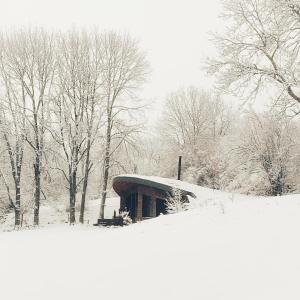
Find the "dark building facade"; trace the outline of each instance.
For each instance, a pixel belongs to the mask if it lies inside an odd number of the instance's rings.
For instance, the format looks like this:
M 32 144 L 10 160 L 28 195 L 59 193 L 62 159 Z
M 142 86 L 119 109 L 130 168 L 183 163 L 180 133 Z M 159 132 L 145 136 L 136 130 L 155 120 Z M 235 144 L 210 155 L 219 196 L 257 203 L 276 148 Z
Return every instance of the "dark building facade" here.
M 120 212 L 124 211 L 128 211 L 130 216 L 133 221 L 140 221 L 144 219 L 152 218 L 167 213 L 166 200 L 175 189 L 179 189 L 176 184 L 177 181 L 158 177 L 146 176 L 123 175 L 117 176 L 113 179 L 113 187 L 115 191 L 120 197 Z M 182 189 L 180 189 L 183 201 L 187 201 L 187 195 L 195 197 L 193 193 Z

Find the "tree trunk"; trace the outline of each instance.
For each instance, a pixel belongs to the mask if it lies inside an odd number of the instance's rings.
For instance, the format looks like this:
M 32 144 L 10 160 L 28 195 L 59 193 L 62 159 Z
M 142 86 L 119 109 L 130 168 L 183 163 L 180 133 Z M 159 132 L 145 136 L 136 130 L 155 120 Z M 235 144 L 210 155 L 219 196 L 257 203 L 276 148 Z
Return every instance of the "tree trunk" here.
M 20 184 L 19 179 L 16 183 L 16 192 L 15 209 L 15 226 L 20 226 L 21 224 L 21 197 Z
M 91 143 L 89 138 L 87 146 L 87 153 L 85 165 L 85 171 L 83 184 L 83 188 L 81 202 L 80 213 L 79 222 L 83 224 L 84 223 L 84 219 L 85 205 L 86 196 L 88 181 L 89 174 L 90 168 L 90 161 L 89 156 L 90 158 L 90 153 Z
M 15 226 L 20 226 L 21 224 L 21 217 L 20 208 L 18 208 L 16 207 L 14 211 L 15 213 Z
M 35 153 L 34 173 L 35 183 L 34 204 L 34 225 L 37 226 L 39 225 L 39 210 L 40 206 L 41 184 L 41 167 L 42 145 L 42 137 L 40 136 L 37 113 L 35 111 L 34 114 L 34 122 L 35 144 L 35 149 L 34 147 Z
M 34 203 L 34 225 L 39 225 L 39 212 L 40 204 L 41 186 L 41 168 L 40 157 L 38 153 L 36 156 L 36 160 L 34 165 L 35 177 L 35 184 Z
M 106 203 L 107 191 L 108 180 L 109 172 L 109 167 L 105 166 L 104 175 L 104 180 L 102 188 L 102 195 L 100 211 L 100 219 L 104 219 L 105 201 Z M 105 160 L 105 164 L 107 161 L 109 165 L 109 157 L 107 158 L 106 156 Z
M 272 192 L 273 196 L 282 196 L 284 192 L 285 186 L 285 179 L 282 171 L 280 171 L 276 178 L 273 182 L 272 187 Z
M 104 219 L 104 215 L 105 205 L 107 194 L 107 190 L 109 174 L 110 164 L 110 157 L 111 137 L 111 123 L 110 118 L 108 118 L 108 122 L 106 138 L 106 147 L 104 161 L 104 174 L 102 190 L 102 195 L 100 211 L 100 219 Z
M 12 175 L 14 180 L 15 188 L 15 202 L 14 204 L 10 195 L 10 190 L 8 185 L 4 179 L 5 184 L 8 194 L 10 202 L 12 205 L 14 209 L 15 215 L 15 226 L 20 226 L 21 224 L 21 191 L 20 187 L 22 163 L 23 155 L 23 147 L 21 150 L 17 141 L 17 143 L 15 151 L 15 159 L 14 156 L 13 151 L 11 145 L 7 136 L 7 134 L 4 134 L 4 139 L 5 139 L 10 160 Z
M 69 188 L 70 186 L 70 224 L 74 224 L 76 221 L 76 210 L 75 206 L 76 202 L 76 184 L 77 174 L 76 170 L 73 170 L 70 175 L 70 183 Z
M 76 222 L 75 211 L 75 200 L 73 192 L 72 193 L 70 201 L 70 224 L 74 224 Z
M 80 212 L 79 222 L 83 224 L 84 223 L 84 219 L 85 205 L 86 195 L 88 179 L 88 174 L 89 173 L 85 174 L 85 176 L 83 184 L 83 188 L 81 201 Z

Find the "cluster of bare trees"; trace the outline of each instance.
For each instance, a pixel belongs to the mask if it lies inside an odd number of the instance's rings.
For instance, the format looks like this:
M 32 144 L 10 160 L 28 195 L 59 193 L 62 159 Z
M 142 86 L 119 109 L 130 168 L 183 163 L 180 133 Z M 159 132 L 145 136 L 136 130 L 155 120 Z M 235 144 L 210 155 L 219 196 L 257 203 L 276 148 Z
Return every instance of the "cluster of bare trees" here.
M 233 158 L 244 157 L 243 167 L 234 166 L 244 174 L 249 186 L 251 186 L 251 178 L 260 183 L 265 182 L 265 186 L 253 187 L 257 191 L 262 191 L 272 195 L 276 195 L 299 189 L 296 174 L 299 166 L 298 159 L 299 144 L 297 137 L 299 130 L 297 115 L 299 114 L 300 92 L 300 6 L 299 0 L 223 0 L 224 12 L 222 16 L 227 25 L 223 33 L 213 35 L 215 45 L 219 53 L 216 57 L 208 59 L 208 69 L 210 73 L 216 75 L 219 91 L 236 95 L 240 98 L 247 99 L 256 99 L 259 93 L 262 99 L 270 98 L 273 106 L 269 112 L 262 114 L 249 113 L 242 119 L 246 126 L 242 126 L 244 133 L 238 136 L 241 140 L 237 147 L 241 153 Z M 238 184 L 230 184 L 231 189 L 242 185 L 243 175 L 239 175 Z M 256 180 L 262 176 L 264 180 Z M 294 117 L 291 120 L 288 116 Z
M 158 165 L 165 166 L 159 172 L 165 176 L 176 176 L 177 160 L 178 155 L 182 155 L 184 159 L 184 179 L 200 185 L 205 185 L 214 188 L 219 188 L 218 178 L 221 166 L 219 162 L 221 158 L 221 142 L 226 139 L 232 126 L 233 118 L 233 112 L 220 98 L 202 90 L 194 87 L 189 87 L 172 93 L 167 97 L 162 117 L 159 124 L 160 132 L 161 147 L 162 151 L 159 155 Z
M 190 88 L 173 93 L 167 98 L 162 125 L 164 136 L 162 144 L 167 155 L 160 153 L 156 156 L 162 158 L 160 162 L 169 161 L 161 172 L 175 177 L 176 157 L 181 154 L 185 160 L 183 176 L 186 180 L 209 187 L 249 193 L 278 195 L 300 189 L 296 176 L 299 167 L 297 134 L 300 134 L 298 120 L 289 118 L 291 111 L 293 116 L 297 115 L 300 101 L 300 3 L 296 0 L 224 0 L 224 11 L 222 16 L 228 25 L 223 33 L 213 35 L 214 42 L 219 52 L 218 56 L 208 60 L 208 71 L 217 77 L 217 89 L 215 93 L 231 93 L 243 99 L 256 99 L 259 92 L 264 99 L 271 97 L 274 104 L 271 111 L 263 113 L 246 112 L 242 115 L 235 112 L 221 100 L 195 88 Z M 168 169 L 168 165 L 173 165 L 174 169 Z
M 183 179 L 191 182 L 210 187 L 245 193 L 276 195 L 299 190 L 299 182 L 297 174 L 299 167 L 299 123 L 298 119 L 300 99 L 300 5 L 299 0 L 224 0 L 222 17 L 226 25 L 221 33 L 213 34 L 213 40 L 219 54 L 207 60 L 207 71 L 215 76 L 217 83 L 214 93 L 217 97 L 195 88 L 189 88 L 177 91 L 167 97 L 162 120 L 158 127 L 160 131 L 157 138 L 159 145 L 147 152 L 153 163 L 147 167 L 162 175 L 176 177 L 176 163 L 178 155 L 184 155 Z M 221 100 L 224 93 L 233 95 L 242 100 L 255 100 L 259 99 L 270 100 L 271 110 L 261 113 L 244 111 L 240 113 L 231 109 Z
M 138 47 L 138 43 L 127 34 L 80 30 L 74 29 L 65 33 L 52 33 L 40 28 L 31 28 L 0 34 L 0 75 L 1 93 L 0 120 L 1 139 L 4 143 L 3 151 L 10 161 L 9 166 L 4 162 L 0 168 L 1 182 L 6 190 L 10 206 L 15 212 L 15 225 L 20 225 L 21 219 L 23 186 L 31 185 L 28 178 L 32 178 L 32 189 L 34 226 L 39 224 L 39 213 L 41 198 L 46 197 L 44 179 L 51 180 L 57 170 L 62 175 L 69 194 L 69 223 L 75 223 L 75 208 L 77 193 L 81 190 L 80 222 L 84 222 L 85 203 L 90 173 L 97 168 L 101 169 L 99 181 L 99 192 L 101 183 L 102 195 L 101 216 L 103 217 L 109 177 L 114 153 L 128 142 L 137 129 L 137 125 L 128 117 L 132 109 L 137 110 L 139 106 L 135 104 L 135 93 L 145 80 L 148 68 L 145 55 Z M 22 172 L 26 166 L 26 175 Z M 24 176 L 28 176 L 26 181 Z
M 290 117 L 275 109 L 265 112 L 257 113 L 252 110 L 241 113 L 234 109 L 219 98 L 196 88 L 190 87 L 170 94 L 166 101 L 163 115 L 159 125 L 156 140 L 155 149 L 147 147 L 147 154 L 153 165 L 147 164 L 148 174 L 158 174 L 168 177 L 176 178 L 178 154 L 183 156 L 182 179 L 201 186 L 241 193 L 261 195 L 281 195 L 287 193 L 299 191 L 300 183 L 297 175 L 300 167 L 299 152 L 300 146 L 298 137 L 300 133 L 300 125 L 298 119 Z

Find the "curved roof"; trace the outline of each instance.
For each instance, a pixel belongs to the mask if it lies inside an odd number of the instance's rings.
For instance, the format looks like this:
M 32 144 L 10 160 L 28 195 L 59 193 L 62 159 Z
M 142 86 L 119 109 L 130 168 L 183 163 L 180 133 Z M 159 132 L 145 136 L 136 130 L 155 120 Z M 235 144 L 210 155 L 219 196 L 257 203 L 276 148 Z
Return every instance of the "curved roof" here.
M 153 176 L 143 176 L 132 174 L 125 174 L 114 177 L 113 182 L 113 187 L 115 191 L 119 194 L 125 191 L 138 185 L 143 185 L 149 187 L 154 188 L 165 191 L 170 192 L 174 189 L 180 189 L 183 194 L 188 195 L 195 198 L 196 196 L 192 191 L 187 189 L 187 185 L 185 182 L 173 179 L 159 177 Z

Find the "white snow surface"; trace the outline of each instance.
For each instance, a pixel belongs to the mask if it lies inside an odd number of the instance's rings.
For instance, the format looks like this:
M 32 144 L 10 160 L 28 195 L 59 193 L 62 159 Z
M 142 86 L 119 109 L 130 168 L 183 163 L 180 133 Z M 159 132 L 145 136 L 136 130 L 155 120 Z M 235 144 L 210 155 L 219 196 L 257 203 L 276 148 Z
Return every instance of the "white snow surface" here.
M 131 299 L 190 300 L 253 300 L 300 299 L 300 241 L 299 237 L 300 219 L 300 195 L 294 195 L 279 197 L 249 197 L 236 194 L 225 193 L 186 184 L 197 196 L 190 211 L 163 216 L 121 228 L 106 228 L 87 226 L 54 225 L 39 229 L 0 233 L 0 299 L 9 300 L 58 300 Z

